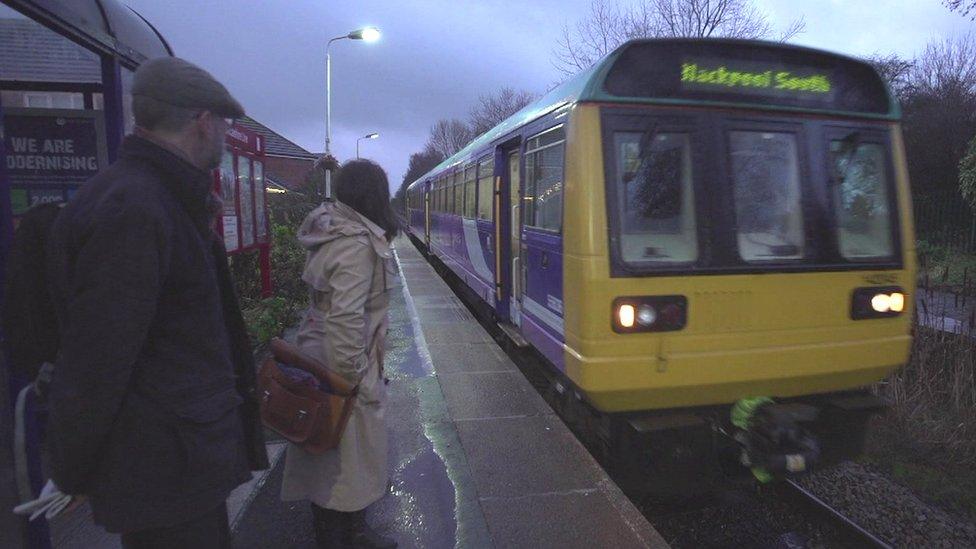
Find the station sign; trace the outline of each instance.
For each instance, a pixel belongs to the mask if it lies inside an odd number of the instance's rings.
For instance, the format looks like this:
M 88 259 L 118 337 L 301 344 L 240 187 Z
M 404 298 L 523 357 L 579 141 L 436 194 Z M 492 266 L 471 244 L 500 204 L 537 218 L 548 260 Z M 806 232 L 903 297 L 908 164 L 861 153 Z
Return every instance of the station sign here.
M 235 126 L 226 133 L 225 148 L 220 167 L 215 172 L 216 190 L 222 201 L 222 212 L 219 220 L 226 250 L 230 253 L 244 252 L 267 244 L 269 239 L 264 171 L 264 137 L 248 129 Z

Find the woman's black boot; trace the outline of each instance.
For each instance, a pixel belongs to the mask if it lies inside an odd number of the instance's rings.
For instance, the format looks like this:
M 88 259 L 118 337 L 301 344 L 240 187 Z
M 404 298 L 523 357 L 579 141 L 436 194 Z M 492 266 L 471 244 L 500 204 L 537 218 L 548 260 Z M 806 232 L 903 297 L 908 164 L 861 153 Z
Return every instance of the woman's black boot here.
M 359 549 L 391 549 L 397 547 L 397 543 L 394 539 L 382 536 L 370 528 L 366 521 L 365 510 L 348 513 L 343 513 L 346 517 L 348 521 L 344 539 L 348 547 Z
M 316 544 L 319 549 L 341 549 L 347 546 L 343 539 L 343 534 L 347 530 L 348 518 L 349 513 L 344 513 L 328 509 L 318 506 L 313 503 L 311 505 L 313 517 L 313 522 Z

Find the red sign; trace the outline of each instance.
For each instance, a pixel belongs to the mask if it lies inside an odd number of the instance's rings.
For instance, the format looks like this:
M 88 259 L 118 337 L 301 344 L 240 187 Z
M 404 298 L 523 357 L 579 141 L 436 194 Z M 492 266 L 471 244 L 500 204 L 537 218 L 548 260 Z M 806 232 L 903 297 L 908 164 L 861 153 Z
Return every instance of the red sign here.
M 235 126 L 233 126 L 228 131 L 226 135 L 226 141 L 228 145 L 239 148 L 247 152 L 255 154 L 264 154 L 264 140 L 262 136 L 249 130 Z

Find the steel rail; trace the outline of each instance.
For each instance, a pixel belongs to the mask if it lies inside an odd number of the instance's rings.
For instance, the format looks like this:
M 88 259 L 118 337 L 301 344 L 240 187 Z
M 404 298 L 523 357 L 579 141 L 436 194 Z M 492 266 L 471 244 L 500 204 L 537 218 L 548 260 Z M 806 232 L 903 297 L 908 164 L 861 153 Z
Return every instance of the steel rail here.
M 858 546 L 873 547 L 885 549 L 892 549 L 892 545 L 871 533 L 815 495 L 791 480 L 783 480 L 781 485 L 789 496 L 823 515 L 827 516 L 833 522 L 840 525 L 850 536 L 853 540 L 858 542 Z

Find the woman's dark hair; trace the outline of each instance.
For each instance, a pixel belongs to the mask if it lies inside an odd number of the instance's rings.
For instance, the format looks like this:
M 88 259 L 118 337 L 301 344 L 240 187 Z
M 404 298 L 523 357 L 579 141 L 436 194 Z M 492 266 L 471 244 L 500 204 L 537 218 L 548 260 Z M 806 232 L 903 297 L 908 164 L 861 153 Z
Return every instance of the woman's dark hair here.
M 334 183 L 336 199 L 349 206 L 384 230 L 388 241 L 392 241 L 399 231 L 399 224 L 391 204 L 388 180 L 386 173 L 378 164 L 363 158 L 346 162 L 337 172 Z

